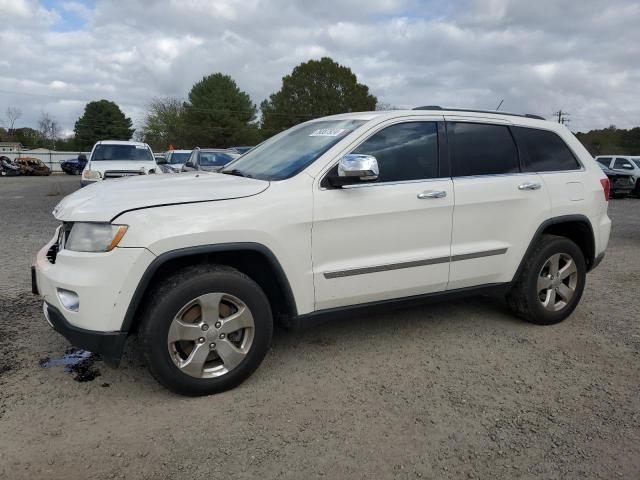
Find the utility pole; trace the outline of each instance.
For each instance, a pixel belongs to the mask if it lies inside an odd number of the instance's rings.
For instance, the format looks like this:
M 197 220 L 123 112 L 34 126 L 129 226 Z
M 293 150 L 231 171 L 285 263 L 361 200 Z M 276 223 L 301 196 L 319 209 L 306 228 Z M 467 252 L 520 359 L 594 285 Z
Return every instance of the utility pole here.
M 570 116 L 570 114 L 561 110 L 558 111 L 553 114 L 557 116 L 557 122 L 564 125 L 568 123 L 570 120 L 566 117 Z

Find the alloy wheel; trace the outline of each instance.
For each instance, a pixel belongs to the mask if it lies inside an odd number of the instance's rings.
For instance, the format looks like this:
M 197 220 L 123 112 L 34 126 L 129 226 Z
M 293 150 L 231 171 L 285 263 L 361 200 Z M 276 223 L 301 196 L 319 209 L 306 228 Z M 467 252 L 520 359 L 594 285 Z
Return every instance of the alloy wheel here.
M 548 258 L 539 273 L 537 281 L 537 292 L 538 298 L 545 309 L 556 312 L 561 310 L 567 306 L 575 294 L 578 281 L 578 272 L 575 261 L 569 254 L 563 253 L 557 253 Z
M 255 325 L 253 316 L 247 305 L 235 296 L 225 293 L 208 293 L 195 298 L 182 307 L 173 319 L 168 332 L 167 343 L 172 362 L 184 373 L 194 378 L 212 378 L 227 374 L 242 362 L 250 350 L 254 337 Z

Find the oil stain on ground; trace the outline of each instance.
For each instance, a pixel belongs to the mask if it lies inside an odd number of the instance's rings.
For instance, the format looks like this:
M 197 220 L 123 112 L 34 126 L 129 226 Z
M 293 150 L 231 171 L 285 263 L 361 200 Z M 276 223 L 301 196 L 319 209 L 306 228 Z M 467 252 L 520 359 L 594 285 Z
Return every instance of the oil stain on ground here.
M 40 366 L 44 368 L 49 368 L 59 366 L 64 366 L 64 371 L 73 375 L 74 380 L 80 382 L 86 382 L 91 381 L 101 375 L 100 371 L 95 366 L 95 362 L 100 359 L 98 355 L 88 351 L 71 347 L 66 350 L 64 355 L 58 359 L 45 358 L 40 360 Z

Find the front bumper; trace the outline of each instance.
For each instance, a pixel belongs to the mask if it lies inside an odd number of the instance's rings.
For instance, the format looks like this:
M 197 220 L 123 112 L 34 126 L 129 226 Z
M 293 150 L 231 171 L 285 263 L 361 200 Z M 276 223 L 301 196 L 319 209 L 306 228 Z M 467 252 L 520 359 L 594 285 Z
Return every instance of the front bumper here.
M 127 332 L 99 332 L 82 329 L 74 326 L 67 322 L 60 310 L 45 301 L 43 307 L 45 317 L 52 328 L 63 336 L 74 346 L 99 354 L 108 365 L 114 367 L 118 366 L 127 336 Z
M 98 253 L 74 252 L 63 249 L 56 254 L 54 262 L 47 257 L 47 253 L 57 237 L 57 235 L 38 252 L 32 271 L 32 290 L 44 299 L 49 320 L 53 327 L 67 338 L 75 345 L 106 356 L 121 353 L 120 337 L 126 337 L 127 333 L 122 327 L 124 318 L 136 288 L 144 272 L 155 257 L 151 252 L 143 248 L 116 248 L 110 252 Z M 79 299 L 78 311 L 66 310 L 60 299 L 60 289 L 76 293 Z
M 83 187 L 94 184 L 102 180 L 86 180 L 83 178 L 80 183 L 81 183 L 81 187 Z

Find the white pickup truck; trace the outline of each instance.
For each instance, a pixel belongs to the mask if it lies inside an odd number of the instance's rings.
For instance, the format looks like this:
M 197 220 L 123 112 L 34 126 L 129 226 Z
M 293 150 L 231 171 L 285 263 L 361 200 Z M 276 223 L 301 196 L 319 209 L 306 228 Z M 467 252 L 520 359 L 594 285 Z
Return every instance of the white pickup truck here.
M 584 290 L 587 272 L 599 263 L 607 246 L 611 223 L 607 213 L 609 185 L 605 175 L 582 145 L 564 126 L 531 116 L 422 107 L 415 110 L 342 114 L 306 122 L 278 134 L 215 173 L 202 172 L 121 179 L 84 188 L 63 199 L 52 213 L 61 223 L 51 241 L 39 252 L 32 272 L 34 289 L 44 298 L 44 313 L 50 324 L 74 344 L 101 354 L 108 363 L 118 364 L 126 337 L 135 332 L 151 373 L 167 388 L 185 395 L 211 394 L 237 386 L 257 368 L 269 350 L 274 320 L 299 325 L 346 310 L 352 312 L 378 305 L 490 293 L 504 296 L 515 314 L 537 324 L 553 324 L 566 318 L 576 307 Z

